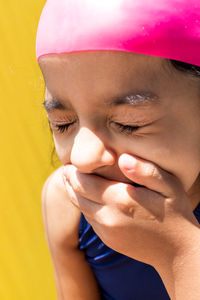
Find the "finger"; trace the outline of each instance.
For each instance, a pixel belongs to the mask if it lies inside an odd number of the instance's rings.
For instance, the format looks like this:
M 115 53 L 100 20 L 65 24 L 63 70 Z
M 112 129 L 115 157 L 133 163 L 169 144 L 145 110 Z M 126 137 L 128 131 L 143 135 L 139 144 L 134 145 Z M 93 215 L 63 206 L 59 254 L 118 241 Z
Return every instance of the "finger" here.
M 149 189 L 139 187 L 135 187 L 129 184 L 107 180 L 98 176 L 89 174 L 85 174 L 78 172 L 76 168 L 70 165 L 67 169 L 67 176 L 69 179 L 74 193 L 73 198 L 77 197 L 79 200 L 74 200 L 75 205 L 78 205 L 82 212 L 88 215 L 94 214 L 95 207 L 91 207 L 91 209 L 87 210 L 94 202 L 98 203 L 102 205 L 112 205 L 112 209 L 123 212 L 126 216 L 133 216 L 138 209 L 139 206 L 145 208 L 149 216 L 156 219 L 161 218 L 162 220 L 163 212 L 163 200 L 163 196 L 159 193 L 156 192 Z M 91 200 L 90 203 L 83 199 L 78 197 L 78 195 L 89 200 Z M 100 217 L 100 212 L 94 216 L 96 217 Z M 105 209 L 104 214 L 105 216 Z
M 100 208 L 102 205 L 96 203 L 96 202 L 86 198 L 75 192 L 75 191 L 71 185 L 70 181 L 68 179 L 64 178 L 63 177 L 64 184 L 66 188 L 67 192 L 72 203 L 77 207 L 84 213 L 87 215 L 90 215 L 90 210 L 92 215 L 93 214 L 95 209 Z M 75 168 L 73 168 L 75 172 L 76 172 Z M 71 170 L 72 172 L 72 167 Z M 70 173 L 72 173 L 71 171 Z
M 117 208 L 117 210 L 123 211 L 127 215 L 131 214 L 135 209 L 136 203 L 134 199 L 139 202 L 140 195 L 139 190 L 133 186 L 128 184 L 107 180 L 99 176 L 89 174 L 85 174 L 78 172 L 74 166 L 70 166 L 67 169 L 67 175 L 69 182 L 70 180 L 71 189 L 73 189 L 73 197 L 78 197 L 78 195 L 82 196 L 82 197 L 94 202 L 98 203 L 102 205 L 112 205 L 112 209 Z M 84 210 L 86 213 L 86 208 L 82 206 L 84 201 L 78 203 L 81 210 Z M 152 191 L 146 190 L 151 194 L 152 194 Z M 74 202 L 77 203 L 77 198 Z
M 118 183 L 114 185 L 109 185 L 109 187 L 104 191 L 103 195 L 98 193 L 95 194 L 96 198 L 90 200 L 75 192 L 71 185 L 69 183 L 66 179 L 66 185 L 72 201 L 82 212 L 89 219 L 97 222 L 103 226 L 112 227 L 113 221 L 119 213 L 118 222 L 120 218 L 120 212 L 129 217 L 134 218 L 141 214 L 141 208 L 142 210 L 142 214 L 146 219 L 157 219 L 158 221 L 162 221 L 164 216 L 165 206 L 165 199 L 158 193 L 145 188 L 136 188 L 131 185 L 122 183 Z M 98 204 L 97 199 L 97 194 L 101 197 Z M 84 176 L 89 177 L 92 175 L 84 174 L 80 174 Z M 70 175 L 72 175 L 72 168 L 70 170 Z M 94 185 L 90 184 L 88 186 L 89 188 Z M 98 180 L 94 178 L 99 176 L 94 176 L 93 180 Z M 75 172 L 76 174 L 76 168 L 73 168 Z
M 120 168 L 124 175 L 132 181 L 138 184 L 142 185 L 163 195 L 166 197 L 173 197 L 180 189 L 181 185 L 179 181 L 175 176 L 164 170 L 159 167 L 153 163 L 142 159 L 134 157 L 128 154 L 122 154 L 119 159 L 118 163 Z
M 122 211 L 126 214 L 132 213 L 135 209 L 135 204 L 140 201 L 141 193 L 143 189 L 132 186 L 132 185 L 120 182 L 111 181 L 95 175 L 81 173 L 77 171 L 75 167 L 71 165 L 68 165 L 65 171 L 65 174 L 69 181 L 75 195 L 79 195 L 92 201 L 104 205 L 113 205 L 113 207 L 116 207 Z M 152 191 L 146 189 L 148 195 L 144 195 L 148 199 L 152 194 L 152 198 L 156 196 Z
M 113 195 L 110 190 L 108 191 L 109 187 L 112 185 L 118 185 L 118 187 L 121 183 L 113 181 L 111 181 L 100 176 L 95 175 L 91 174 L 80 173 L 75 167 L 71 165 L 67 165 L 67 166 L 64 171 L 64 174 L 71 185 L 75 193 L 76 193 L 86 198 L 98 203 L 105 204 L 105 203 L 104 199 L 109 197 L 105 197 L 105 192 L 106 194 L 110 193 L 112 198 L 116 198 L 115 192 L 115 190 Z
M 86 217 L 92 219 L 90 220 L 95 220 L 93 219 L 97 218 L 97 214 L 103 207 L 104 206 L 100 204 L 83 197 L 81 195 L 74 193 L 73 189 L 72 188 L 71 199 L 72 203 L 77 207 L 80 209 L 80 210 Z
M 165 214 L 165 210 L 166 198 L 161 195 L 161 194 L 151 190 L 144 188 L 137 188 L 137 192 L 134 198 L 134 207 L 132 204 L 132 210 L 128 209 L 126 211 L 126 215 L 131 216 L 136 219 L 139 215 L 140 220 L 143 220 L 142 219 L 146 221 L 151 220 L 163 221 Z M 130 193 L 130 197 L 132 193 L 132 191 L 128 189 L 127 192 Z
M 64 183 L 68 196 L 69 200 L 78 208 L 80 209 L 79 203 L 77 197 L 77 196 L 74 191 L 69 182 L 65 179 L 64 180 L 63 179 Z

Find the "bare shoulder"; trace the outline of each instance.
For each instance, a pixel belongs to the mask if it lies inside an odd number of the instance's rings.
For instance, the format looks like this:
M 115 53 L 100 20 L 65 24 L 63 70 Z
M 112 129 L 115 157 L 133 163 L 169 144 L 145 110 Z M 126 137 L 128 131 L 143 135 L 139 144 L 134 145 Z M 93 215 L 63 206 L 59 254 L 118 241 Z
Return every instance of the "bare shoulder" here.
M 81 213 L 70 201 L 64 184 L 63 177 L 63 166 L 61 166 L 50 175 L 45 182 L 43 186 L 41 198 L 42 198 L 42 212 L 44 225 L 47 238 L 53 240 L 53 244 L 58 246 L 68 246 L 77 247 L 78 243 L 78 231 Z
M 63 172 L 63 167 L 60 167 L 49 176 L 45 182 L 42 191 L 42 211 L 45 233 L 51 256 L 53 264 L 57 294 L 59 300 L 67 300 L 71 299 L 82 300 L 99 300 L 101 298 L 95 276 L 85 258 L 84 252 L 79 249 L 78 244 L 78 232 L 81 212 L 70 202 L 65 186 L 62 174 Z

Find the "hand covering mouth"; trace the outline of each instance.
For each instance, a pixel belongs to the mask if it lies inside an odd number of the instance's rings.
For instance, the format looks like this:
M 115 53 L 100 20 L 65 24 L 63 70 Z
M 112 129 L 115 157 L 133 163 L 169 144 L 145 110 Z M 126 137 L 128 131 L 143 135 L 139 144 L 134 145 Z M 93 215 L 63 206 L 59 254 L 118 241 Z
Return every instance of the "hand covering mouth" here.
M 95 175 L 103 178 L 108 180 L 120 182 L 129 184 L 136 187 L 146 187 L 144 186 L 139 184 L 131 181 L 127 178 L 121 173 L 121 174 L 118 175 L 120 176 L 112 176 L 101 174 L 97 172 L 95 172 L 90 174 Z

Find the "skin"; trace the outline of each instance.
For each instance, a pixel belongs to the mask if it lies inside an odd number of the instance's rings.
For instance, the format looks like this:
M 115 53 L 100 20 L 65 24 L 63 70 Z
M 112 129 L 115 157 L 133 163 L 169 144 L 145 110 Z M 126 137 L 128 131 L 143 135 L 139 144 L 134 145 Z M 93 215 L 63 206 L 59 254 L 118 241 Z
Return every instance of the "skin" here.
M 199 244 L 199 225 L 192 212 L 199 202 L 200 144 L 200 92 L 198 80 L 172 68 L 165 59 L 130 53 L 112 52 L 81 53 L 45 56 L 40 59 L 39 63 L 45 79 L 47 101 L 56 98 L 69 107 L 67 110 L 55 110 L 47 114 L 52 128 L 56 151 L 62 163 L 68 167 L 64 170 L 66 190 L 73 204 L 82 211 L 104 242 L 115 250 L 152 265 L 158 270 L 172 299 L 195 299 L 200 292 L 193 282 L 197 275 L 195 267 L 199 258 L 195 245 Z M 104 103 L 105 100 L 141 91 L 157 94 L 157 100 L 142 106 L 124 105 L 110 107 Z M 134 131 L 122 131 L 118 124 L 141 127 Z M 70 124 L 67 130 L 61 134 L 56 126 Z M 182 259 L 191 270 L 188 282 L 188 269 L 181 266 Z M 186 292 L 183 288 L 184 282 L 182 278 L 186 278 L 188 286 Z M 143 186 L 134 188 L 133 182 Z M 191 290 L 195 291 L 191 297 Z

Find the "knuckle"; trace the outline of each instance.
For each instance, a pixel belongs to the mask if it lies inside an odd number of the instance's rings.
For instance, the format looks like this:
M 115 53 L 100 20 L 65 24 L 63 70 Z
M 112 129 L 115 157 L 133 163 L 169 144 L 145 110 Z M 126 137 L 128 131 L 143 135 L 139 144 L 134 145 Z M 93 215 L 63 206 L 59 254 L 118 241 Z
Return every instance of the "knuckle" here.
M 136 208 L 136 204 L 134 200 L 130 199 L 123 199 L 122 201 L 118 201 L 116 204 L 116 206 L 118 210 L 119 211 L 125 213 L 127 215 L 132 214 L 134 213 Z
M 122 185 L 120 191 L 121 192 L 116 193 L 116 198 L 115 196 L 112 202 L 112 206 L 119 212 L 121 212 L 127 215 L 132 214 L 133 214 L 136 208 L 136 204 L 135 199 L 137 195 L 137 190 L 133 187 L 129 185 L 127 186 L 123 184 Z
M 100 217 L 101 221 L 100 221 L 102 226 L 103 226 L 106 231 L 114 230 L 116 228 L 117 224 L 117 220 L 115 214 L 111 213 L 111 211 L 109 207 L 105 207 L 104 212 L 105 213 L 102 213 Z
M 105 230 L 110 230 L 115 228 L 116 227 L 116 223 L 114 219 L 110 217 L 109 218 L 105 218 L 103 221 L 104 227 L 107 229 Z
M 115 221 L 113 217 L 111 216 L 104 216 L 102 220 L 102 222 L 105 228 L 106 226 L 107 230 L 109 228 L 114 228 L 115 226 Z

